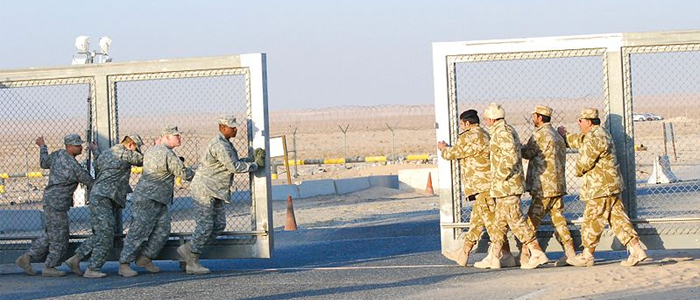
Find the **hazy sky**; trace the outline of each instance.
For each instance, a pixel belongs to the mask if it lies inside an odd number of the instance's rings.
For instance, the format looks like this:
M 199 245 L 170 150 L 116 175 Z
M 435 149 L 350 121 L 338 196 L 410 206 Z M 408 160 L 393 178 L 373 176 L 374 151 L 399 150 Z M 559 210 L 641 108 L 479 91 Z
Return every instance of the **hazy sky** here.
M 115 61 L 127 61 L 207 56 L 262 52 L 268 55 L 269 106 L 272 110 L 350 105 L 410 104 L 433 104 L 432 42 L 457 41 L 605 33 L 700 29 L 700 1 L 659 1 L 465 1 L 429 0 L 422 1 L 340 0 L 314 1 L 175 1 L 120 0 L 114 1 L 62 1 L 0 0 L 0 69 L 68 65 L 74 52 L 74 38 L 79 35 L 91 36 L 92 49 L 97 49 L 98 39 L 106 34 L 114 40 L 110 53 Z

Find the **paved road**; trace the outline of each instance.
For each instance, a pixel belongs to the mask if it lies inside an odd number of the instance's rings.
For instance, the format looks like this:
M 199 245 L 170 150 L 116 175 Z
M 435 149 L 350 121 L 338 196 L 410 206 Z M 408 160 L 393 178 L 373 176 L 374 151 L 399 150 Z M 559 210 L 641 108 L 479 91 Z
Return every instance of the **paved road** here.
M 507 288 L 498 285 L 499 278 L 506 275 L 527 276 L 533 274 L 521 269 L 503 269 L 496 271 L 484 271 L 472 268 L 458 268 L 440 255 L 438 216 L 435 211 L 421 211 L 413 213 L 388 216 L 380 220 L 366 220 L 349 227 L 298 230 L 294 232 L 276 232 L 275 258 L 268 260 L 206 260 L 203 264 L 213 270 L 212 274 L 201 276 L 188 276 L 179 271 L 177 263 L 168 261 L 157 262 L 164 272 L 157 274 L 142 274 L 133 278 L 116 277 L 117 263 L 107 263 L 105 270 L 110 276 L 103 279 L 87 279 L 73 275 L 61 278 L 46 278 L 25 276 L 16 270 L 9 274 L 0 275 L 0 299 L 25 299 L 48 298 L 83 299 L 289 299 L 428 299 L 432 298 L 469 299 L 535 299 L 544 289 L 538 285 Z M 601 298 L 643 299 L 657 299 L 663 296 L 667 299 L 693 299 L 700 291 L 700 287 L 691 287 L 669 291 L 638 294 L 622 293 L 601 296 Z M 625 253 L 604 253 L 606 260 L 620 259 Z M 478 294 L 470 293 L 470 288 L 481 287 Z M 549 258 L 556 259 L 562 254 L 554 253 Z M 547 268 L 545 272 L 563 268 Z M 482 285 L 493 285 L 485 289 Z

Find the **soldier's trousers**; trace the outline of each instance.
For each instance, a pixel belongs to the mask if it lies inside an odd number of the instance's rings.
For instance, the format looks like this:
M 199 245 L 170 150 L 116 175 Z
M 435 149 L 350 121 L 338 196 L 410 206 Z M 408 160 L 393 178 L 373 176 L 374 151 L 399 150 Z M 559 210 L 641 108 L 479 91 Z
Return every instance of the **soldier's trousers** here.
M 536 239 L 535 231 L 526 220 L 522 213 L 520 206 L 520 195 L 515 195 L 498 198 L 496 198 L 496 211 L 495 215 L 496 219 L 496 230 L 498 231 L 496 237 L 492 236 L 491 242 L 502 245 L 505 241 L 505 234 L 509 226 L 516 238 L 523 244 L 528 244 Z
M 474 201 L 470 217 L 470 227 L 464 237 L 465 241 L 472 242 L 470 243 L 475 244 L 480 240 L 484 227 L 492 239 L 496 232 L 496 225 L 495 218 L 496 204 L 494 199 L 490 197 L 489 192 L 484 192 L 476 194 L 476 198 Z
M 223 232 L 226 226 L 225 203 L 223 200 L 206 196 L 204 197 L 195 197 L 197 207 L 196 228 L 193 234 L 192 243 L 192 253 L 201 253 L 201 252 L 205 246 L 215 240 L 217 236 Z
M 124 241 L 124 245 L 120 257 L 120 263 L 129 263 L 134 261 L 139 253 L 142 255 L 152 259 L 158 255 L 167 241 L 170 233 L 171 225 L 171 218 L 168 206 L 159 202 L 149 199 L 134 195 L 134 201 L 132 205 L 132 219 L 129 230 Z
M 618 239 L 623 245 L 627 245 L 631 240 L 639 236 L 633 227 L 621 201 L 620 194 L 586 200 L 586 205 L 584 211 L 584 221 L 581 228 L 582 246 L 586 248 L 593 248 L 597 247 L 606 224 L 609 224 L 614 233 Z
M 93 231 L 93 235 L 86 239 L 75 252 L 78 256 L 85 257 L 90 256 L 88 267 L 93 270 L 99 270 L 104 264 L 107 256 L 113 245 L 114 239 L 114 233 L 116 225 L 116 214 L 118 210 L 111 199 L 105 197 L 92 195 L 89 202 L 90 218 Z
M 66 253 L 69 245 L 69 227 L 67 211 L 57 211 L 45 205 L 44 204 L 45 226 L 45 231 L 40 235 L 38 239 L 34 241 L 26 253 L 30 256 L 31 260 L 41 260 L 45 258 L 45 267 L 55 267 L 60 265 L 63 261 L 62 259 Z
M 545 197 L 533 196 L 528 212 L 528 216 L 527 220 L 531 227 L 535 230 L 539 227 L 545 215 L 549 213 L 551 218 L 552 223 L 556 231 L 560 242 L 564 244 L 572 240 L 570 232 L 567 225 L 567 220 L 564 216 L 564 206 L 562 196 L 554 197 Z

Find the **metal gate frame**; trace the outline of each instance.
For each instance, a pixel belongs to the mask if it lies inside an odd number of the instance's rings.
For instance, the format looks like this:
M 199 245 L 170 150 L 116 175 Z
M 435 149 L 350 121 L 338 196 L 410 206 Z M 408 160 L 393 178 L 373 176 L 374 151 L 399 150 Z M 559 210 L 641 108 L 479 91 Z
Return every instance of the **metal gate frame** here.
M 193 75 L 198 71 L 230 69 L 246 69 L 248 80 L 247 95 L 250 105 L 250 141 L 253 148 L 269 149 L 269 132 L 266 55 L 262 53 L 213 57 L 176 59 L 135 62 L 78 65 L 63 67 L 0 71 L 0 83 L 11 88 L 14 82 L 24 81 L 49 82 L 77 78 L 90 84 L 91 104 L 91 125 L 93 129 L 93 141 L 97 142 L 101 150 L 105 150 L 117 143 L 118 123 L 114 93 L 110 92 L 110 79 L 118 76 L 136 74 L 182 72 L 184 79 L 191 70 Z M 273 227 L 270 173 L 266 167 L 264 172 L 256 172 L 252 177 L 252 192 L 255 222 L 254 230 L 242 232 L 225 232 L 224 235 L 247 236 L 256 237 L 255 243 L 247 245 L 228 243 L 224 240 L 218 240 L 204 253 L 203 258 L 271 258 L 274 245 L 273 240 Z M 184 240 L 185 235 L 179 235 L 177 240 L 170 239 L 157 259 L 179 259 L 176 249 Z M 11 262 L 25 250 L 10 250 L 0 253 L 0 263 Z M 108 259 L 117 258 L 121 248 L 115 248 Z M 71 243 L 71 249 L 75 249 L 79 243 Z M 79 239 L 86 236 L 70 236 Z M 269 166 L 269 157 L 266 162 Z
M 512 54 L 514 59 L 519 55 L 525 53 L 550 52 L 572 50 L 603 49 L 604 63 L 601 69 L 608 85 L 603 87 L 608 118 L 605 123 L 615 142 L 621 175 L 624 177 L 625 187 L 622 198 L 634 225 L 663 225 L 683 223 L 693 228 L 689 230 L 658 231 L 653 228 L 638 229 L 641 239 L 649 249 L 688 248 L 700 248 L 700 218 L 668 219 L 637 219 L 636 189 L 635 172 L 635 158 L 629 54 L 632 47 L 681 45 L 700 43 L 700 31 L 675 31 L 677 32 L 625 33 L 520 39 L 433 43 L 433 64 L 436 128 L 437 141 L 445 140 L 454 143 L 458 136 L 456 81 L 455 69 L 460 60 L 454 59 L 454 56 L 498 54 L 508 56 Z M 458 247 L 461 242 L 458 238 L 460 232 L 469 227 L 469 223 L 462 223 L 459 199 L 455 200 L 454 195 L 459 195 L 460 184 L 451 180 L 439 180 L 441 243 L 443 252 Z M 458 163 L 438 158 L 438 175 L 442 178 L 454 179 L 458 173 Z M 605 230 L 599 248 L 600 250 L 623 249 L 610 230 Z M 551 232 L 544 234 L 539 231 L 538 236 L 542 245 L 559 252 L 562 247 L 550 238 L 542 240 L 543 236 L 551 236 Z M 580 242 L 580 232 L 572 231 L 575 241 Z M 482 240 L 480 250 L 484 249 Z

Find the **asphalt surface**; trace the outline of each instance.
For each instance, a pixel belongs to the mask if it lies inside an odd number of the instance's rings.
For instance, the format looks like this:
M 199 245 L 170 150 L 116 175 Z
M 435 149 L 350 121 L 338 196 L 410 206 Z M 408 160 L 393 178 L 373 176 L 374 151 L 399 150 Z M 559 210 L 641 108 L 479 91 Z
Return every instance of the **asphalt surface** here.
M 86 279 L 72 274 L 58 278 L 27 277 L 17 269 L 0 275 L 0 299 L 29 299 L 48 298 L 81 299 L 340 299 L 419 299 L 442 298 L 441 289 L 460 289 L 466 282 L 492 284 L 503 274 L 521 274 L 528 277 L 529 271 L 512 268 L 493 271 L 457 267 L 440 254 L 438 213 L 434 210 L 385 216 L 381 219 L 360 220 L 352 227 L 333 227 L 318 229 L 302 229 L 292 232 L 275 232 L 276 244 L 273 260 L 204 260 L 203 265 L 212 269 L 212 274 L 197 276 L 183 274 L 179 269 L 177 262 L 167 261 L 156 262 L 164 270 L 158 274 L 141 273 L 138 277 L 124 278 L 116 275 L 118 264 L 109 261 L 103 270 L 110 275 L 102 279 Z M 538 286 L 515 289 L 495 286 L 484 293 L 472 294 L 467 290 L 449 299 L 532 299 L 538 296 Z M 700 287 L 638 294 L 623 293 L 602 296 L 601 298 L 636 299 L 697 299 Z M 620 259 L 627 254 L 612 252 L 605 254 L 605 259 Z M 551 253 L 550 259 L 557 259 L 561 253 Z M 478 260 L 484 255 L 477 254 Z

